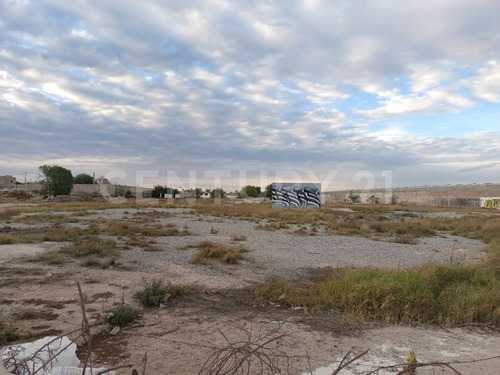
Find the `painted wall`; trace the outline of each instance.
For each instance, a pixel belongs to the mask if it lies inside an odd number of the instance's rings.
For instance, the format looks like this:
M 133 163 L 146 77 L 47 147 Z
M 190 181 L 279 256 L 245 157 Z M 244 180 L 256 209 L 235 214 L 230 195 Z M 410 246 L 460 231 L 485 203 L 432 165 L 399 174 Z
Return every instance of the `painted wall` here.
M 494 208 L 500 209 L 500 197 L 489 197 L 485 198 L 481 198 L 481 207 Z
M 272 183 L 272 208 L 299 208 L 306 209 L 319 208 L 321 205 L 321 183 L 302 183 L 298 184 L 292 183 Z

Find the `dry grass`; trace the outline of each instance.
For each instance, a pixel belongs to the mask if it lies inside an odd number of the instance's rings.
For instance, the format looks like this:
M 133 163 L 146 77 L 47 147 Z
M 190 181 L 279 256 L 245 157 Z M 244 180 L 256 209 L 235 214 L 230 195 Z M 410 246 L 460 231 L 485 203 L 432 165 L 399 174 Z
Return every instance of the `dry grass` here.
M 79 221 L 75 218 L 70 217 L 72 216 L 52 214 L 46 213 L 48 214 L 34 214 L 24 215 L 12 221 L 28 224 L 53 224 L 74 223 Z
M 42 238 L 43 241 L 62 242 L 73 241 L 85 235 L 86 231 L 79 228 L 67 228 L 55 226 L 46 230 Z
M 66 304 L 72 304 L 77 302 L 75 300 L 59 301 L 48 300 L 38 299 L 29 299 L 27 300 L 22 300 L 23 304 L 27 304 L 39 306 L 39 305 L 43 305 L 47 308 L 54 309 L 60 309 L 64 308 Z
M 44 269 L 36 267 L 30 267 L 0 266 L 0 274 L 2 277 L 9 276 L 34 276 L 43 275 L 47 272 Z
M 45 320 L 55 320 L 59 315 L 47 310 L 31 309 L 24 309 L 22 310 L 17 311 L 12 315 L 18 320 L 36 320 L 40 319 Z
M 231 248 L 226 246 L 205 241 L 196 246 L 199 250 L 197 255 L 193 258 L 192 263 L 199 264 L 208 264 L 210 260 L 217 260 L 223 263 L 230 264 L 238 264 L 242 260 L 248 259 L 244 255 L 244 253 L 248 252 L 248 249 L 242 248 Z
M 243 241 L 247 241 L 247 236 L 243 235 L 232 235 L 231 237 L 231 241 L 238 242 Z
M 151 237 L 178 236 L 184 236 L 190 234 L 188 230 L 184 230 L 180 231 L 171 224 L 161 225 L 162 224 L 150 225 L 146 225 L 142 226 L 128 223 L 125 222 L 119 223 L 113 220 L 101 220 L 95 222 L 90 225 L 89 229 L 95 232 L 119 237 L 123 237 L 135 235 L 139 235 Z
M 12 236 L 5 234 L 0 234 L 0 245 L 12 244 L 16 242 L 14 238 Z
M 5 210 L 0 210 L 0 221 L 8 221 L 19 214 L 20 214 L 20 211 L 18 210 L 11 209 L 7 209 Z
M 86 237 L 88 238 L 78 239 L 71 244 L 60 249 L 60 252 L 75 257 L 95 256 L 102 258 L 111 257 L 115 257 L 119 255 L 119 252 L 115 241 L 108 239 L 104 239 L 97 237 Z
M 52 250 L 50 251 L 45 251 L 31 258 L 30 261 L 35 262 L 40 262 L 51 265 L 60 265 L 66 263 L 66 257 L 58 250 Z

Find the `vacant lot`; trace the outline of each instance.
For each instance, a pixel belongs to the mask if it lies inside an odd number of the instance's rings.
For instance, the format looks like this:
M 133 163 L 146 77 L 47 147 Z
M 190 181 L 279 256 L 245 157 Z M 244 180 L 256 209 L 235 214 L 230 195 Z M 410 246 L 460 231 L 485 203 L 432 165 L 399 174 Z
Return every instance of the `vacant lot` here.
M 156 200 L 131 201 L 126 203 L 91 202 L 0 204 L 0 345 L 72 331 L 81 326 L 82 318 L 76 281 L 81 282 L 87 313 L 94 327 L 92 362 L 110 367 L 131 364 L 142 370 L 141 361 L 147 351 L 147 374 L 229 373 L 234 363 L 250 364 L 250 373 L 307 373 L 327 365 L 316 374 L 331 374 L 348 350 L 355 354 L 370 350 L 354 367 L 342 370 L 339 374 L 363 374 L 382 366 L 404 363 L 411 349 L 416 353 L 418 362 L 447 362 L 463 374 L 498 374 L 500 338 L 500 216 L 498 210 L 460 209 L 453 212 L 424 207 L 360 205 L 339 207 L 327 205 L 312 211 L 272 210 L 269 203 L 241 203 L 223 200 L 220 204 L 179 200 L 175 205 Z M 454 373 L 450 368 L 419 368 L 419 374 Z M 123 326 L 117 336 L 107 334 L 112 324 Z M 132 373 L 129 368 L 116 370 L 118 375 Z M 470 362 L 493 356 L 489 361 Z M 384 373 L 398 373 L 392 368 Z

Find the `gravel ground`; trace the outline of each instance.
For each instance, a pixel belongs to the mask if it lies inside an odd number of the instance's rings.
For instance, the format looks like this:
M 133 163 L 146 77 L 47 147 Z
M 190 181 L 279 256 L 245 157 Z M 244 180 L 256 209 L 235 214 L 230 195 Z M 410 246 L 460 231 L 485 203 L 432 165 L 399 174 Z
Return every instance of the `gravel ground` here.
M 179 209 L 173 210 L 164 210 L 173 213 L 172 217 L 157 219 L 157 223 L 166 224 L 174 224 L 181 230 L 187 228 L 192 235 L 157 238 L 157 247 L 164 251 L 148 252 L 135 248 L 123 251 L 122 262 L 134 262 L 136 268 L 143 271 L 160 272 L 170 265 L 179 265 L 210 276 L 229 275 L 251 282 L 271 276 L 290 278 L 297 278 L 308 269 L 328 267 L 386 267 L 409 268 L 432 262 L 439 263 L 476 262 L 485 258 L 484 245 L 481 241 L 452 236 L 444 233 L 439 236 L 420 239 L 417 245 L 402 244 L 385 241 L 376 241 L 360 237 L 324 235 L 302 236 L 291 234 L 297 227 L 275 231 L 255 230 L 256 224 L 245 221 L 192 214 L 190 210 Z M 249 249 L 248 257 L 252 259 L 237 266 L 232 266 L 216 264 L 205 266 L 190 264 L 190 261 L 198 250 L 194 248 L 180 249 L 198 244 L 204 240 Z M 99 216 L 116 219 L 129 216 L 121 210 L 107 210 L 98 213 Z M 231 241 L 233 235 L 245 236 L 247 241 Z M 127 210 L 128 214 L 135 214 L 134 210 Z

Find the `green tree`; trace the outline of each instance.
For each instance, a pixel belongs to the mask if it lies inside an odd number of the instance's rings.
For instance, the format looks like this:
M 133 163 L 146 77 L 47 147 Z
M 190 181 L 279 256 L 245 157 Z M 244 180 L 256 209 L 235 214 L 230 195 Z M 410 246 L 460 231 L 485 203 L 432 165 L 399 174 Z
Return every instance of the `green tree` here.
M 159 198 L 163 195 L 161 194 L 167 193 L 167 188 L 163 186 L 159 185 L 155 185 L 151 194 L 152 197 L 155 198 Z
M 224 190 L 220 188 L 221 189 L 215 189 L 211 191 L 211 198 L 223 198 L 225 194 Z
M 59 195 L 69 195 L 72 189 L 73 185 L 73 176 L 70 170 L 67 169 L 60 166 L 43 165 L 38 168 L 44 176 L 44 189 L 46 189 L 47 193 L 54 196 Z
M 93 177 L 87 174 L 83 173 L 81 173 L 74 177 L 73 183 L 76 184 L 93 184 L 94 182 L 94 181 Z
M 269 199 L 272 199 L 272 184 L 270 184 L 266 186 L 265 193 L 265 197 Z
M 349 194 L 349 199 L 351 202 L 352 203 L 359 203 L 361 202 L 361 198 L 359 194 L 353 194 L 355 193 L 351 190 Z
M 256 187 L 251 185 L 248 185 L 243 189 L 245 194 L 249 197 L 258 197 L 259 193 L 259 192 Z

